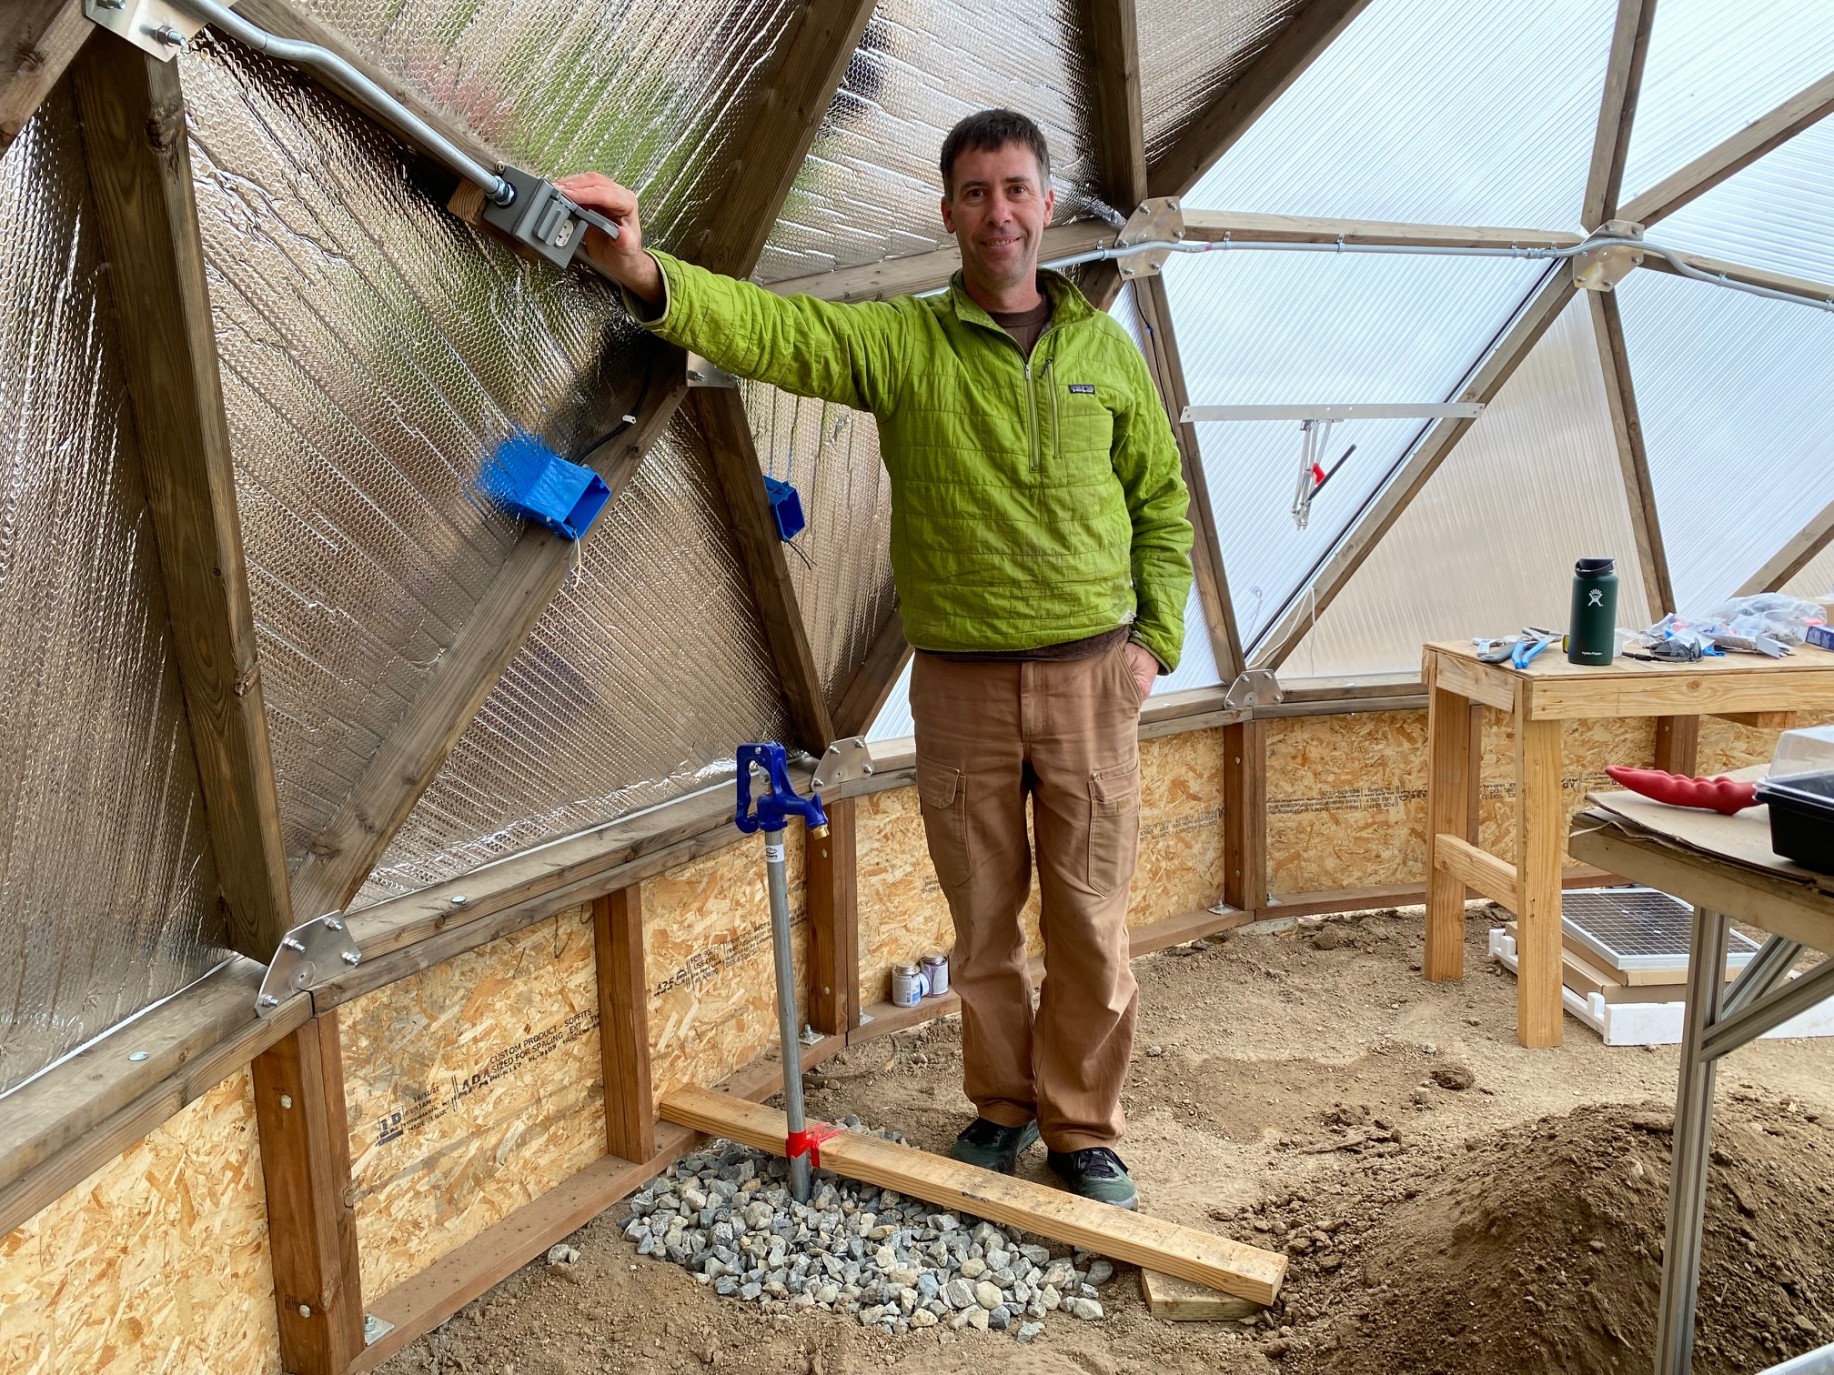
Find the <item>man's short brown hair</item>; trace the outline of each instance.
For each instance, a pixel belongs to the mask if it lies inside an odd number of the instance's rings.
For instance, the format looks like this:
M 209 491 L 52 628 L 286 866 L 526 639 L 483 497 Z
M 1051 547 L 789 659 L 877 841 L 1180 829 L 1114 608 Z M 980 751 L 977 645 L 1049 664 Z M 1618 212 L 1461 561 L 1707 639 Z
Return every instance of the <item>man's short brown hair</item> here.
M 978 112 L 959 121 L 946 137 L 941 149 L 940 168 L 946 196 L 953 196 L 952 174 L 955 161 L 962 152 L 972 150 L 993 151 L 1012 143 L 1022 144 L 1034 152 L 1040 171 L 1040 193 L 1048 188 L 1050 177 L 1049 153 L 1044 136 L 1036 124 L 1026 116 L 1010 109 L 998 108 Z

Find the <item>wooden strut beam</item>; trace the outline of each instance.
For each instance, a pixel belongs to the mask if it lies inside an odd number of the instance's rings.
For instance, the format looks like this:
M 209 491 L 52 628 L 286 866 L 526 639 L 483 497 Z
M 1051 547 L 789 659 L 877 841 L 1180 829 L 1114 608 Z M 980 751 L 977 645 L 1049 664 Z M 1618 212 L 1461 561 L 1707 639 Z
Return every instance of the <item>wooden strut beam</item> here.
M 1464 226 L 1188 209 L 1182 212 L 1186 242 L 1249 244 L 1263 243 L 1306 243 L 1353 246 L 1393 246 L 1427 248 L 1571 248 L 1583 242 L 1583 236 L 1569 231 L 1491 226 Z
M 0 69 L 0 153 L 10 147 L 96 27 L 84 16 L 82 0 L 21 0 L 0 13 L 0 54 L 5 57 Z
M 1090 116 L 1096 187 L 1102 200 L 1125 216 L 1146 198 L 1148 174 L 1141 103 L 1135 0 L 1081 0 L 1079 8 L 1091 102 Z M 1106 312 L 1117 298 L 1122 283 L 1117 264 L 1111 260 L 1092 264 L 1082 280 L 1083 291 L 1098 310 Z
M 742 393 L 732 386 L 695 388 L 693 404 L 729 518 L 729 526 L 747 576 L 788 710 L 793 742 L 818 757 L 834 737 L 834 726 L 791 578 L 788 562 L 763 483 L 763 475 Z
M 1612 293 L 1588 292 L 1587 296 L 1613 430 L 1642 579 L 1659 618 L 1677 609 L 1622 325 L 1616 297 Z
M 1323 612 L 1474 422 L 1467 418 L 1433 421 L 1309 582 L 1300 587 L 1257 648 L 1255 666 L 1276 669 L 1299 643 L 1317 615 Z M 1454 400 L 1489 404 L 1573 296 L 1571 279 L 1563 264 L 1550 271 L 1481 362 Z
M 1830 502 L 1799 531 L 1769 560 L 1740 587 L 1738 595 L 1743 596 L 1761 592 L 1778 591 L 1834 542 L 1834 502 Z
M 572 550 L 570 543 L 531 532 L 520 540 L 450 651 L 441 659 L 418 697 L 372 758 L 358 784 L 294 875 L 294 905 L 313 914 L 347 907 L 567 576 Z M 797 12 L 757 106 L 747 111 L 740 127 L 749 129 L 702 225 L 685 229 L 682 242 L 689 255 L 714 271 L 743 276 L 751 270 L 873 9 L 865 0 L 813 0 Z M 616 449 L 601 450 L 594 465 L 616 493 L 622 490 L 686 396 L 685 363 L 680 351 L 665 348 L 652 376 L 668 378 L 664 386 L 653 385 L 636 424 Z
M 364 1327 L 344 1085 L 336 1013 L 313 1019 L 253 1061 L 252 1070 L 283 1368 L 294 1375 L 342 1375 L 364 1348 Z
M 647 1017 L 648 993 L 645 975 L 643 919 L 640 884 L 633 884 L 596 899 L 592 904 L 600 1022 L 601 1063 L 608 1154 L 630 1160 L 645 1160 L 655 1153 L 656 1143 L 650 1065 L 651 1049 Z
M 1194 577 L 1221 682 L 1232 683 L 1244 667 L 1243 651 L 1222 557 L 1211 497 L 1194 426 L 1179 419 L 1190 402 L 1163 278 L 1152 276 L 1136 280 L 1135 302 L 1146 339 L 1145 356 L 1180 449 L 1182 474 L 1190 497 L 1189 511 L 1194 535 L 1192 557 Z
M 829 835 L 806 838 L 805 882 L 810 936 L 807 1018 L 810 1026 L 824 1035 L 848 1035 L 858 1023 L 860 975 L 859 971 L 856 800 L 844 798 L 828 801 Z
M 1587 182 L 1582 202 L 1581 224 L 1593 229 L 1616 216 L 1623 175 L 1656 7 L 1656 0 L 1620 0 Z
M 1311 0 L 1278 33 L 1260 55 L 1191 122 L 1171 146 L 1150 164 L 1147 196 L 1185 196 L 1357 16 L 1369 0 Z
M 1618 217 L 1648 226 L 1680 209 L 1781 144 L 1834 111 L 1834 73 L 1828 74 L 1622 206 Z
M 821 1167 L 846 1176 L 1002 1224 L 1023 1226 L 1028 1231 L 1205 1285 L 1265 1305 L 1277 1298 L 1286 1271 L 1286 1257 L 1228 1239 L 904 1146 L 863 1133 L 842 1131 L 820 1143 Z M 786 1142 L 783 1113 L 705 1089 L 687 1088 L 672 1093 L 661 1103 L 665 1119 L 759 1149 L 782 1154 Z
M 1684 251 L 1677 251 L 1675 256 L 1691 268 L 1727 280 L 1800 295 L 1819 302 L 1834 302 L 1834 284 Z M 1644 257 L 1643 267 L 1670 275 L 1687 276 L 1666 258 L 1650 253 Z
M 175 650 L 231 947 L 266 962 L 293 923 L 278 805 L 236 500 L 235 480 L 188 152 L 184 102 L 175 63 L 162 62 L 114 38 L 87 45 L 72 71 L 89 179 L 96 199 L 102 244 L 118 294 L 116 319 Z
M 836 739 L 863 735 L 873 723 L 900 677 L 912 652 L 906 639 L 900 613 L 893 607 L 862 662 L 841 692 L 833 713 Z

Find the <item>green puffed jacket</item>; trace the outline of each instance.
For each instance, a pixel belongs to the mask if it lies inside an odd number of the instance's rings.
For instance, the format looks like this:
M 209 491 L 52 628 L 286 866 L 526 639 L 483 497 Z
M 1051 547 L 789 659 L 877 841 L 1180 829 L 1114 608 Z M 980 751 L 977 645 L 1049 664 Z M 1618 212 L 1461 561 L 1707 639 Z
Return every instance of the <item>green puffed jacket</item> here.
M 1022 650 L 1100 634 L 1132 620 L 1132 635 L 1169 671 L 1178 665 L 1191 576 L 1192 531 L 1177 446 L 1142 356 L 1121 325 L 1095 309 L 1067 278 L 1048 270 L 1039 276 L 1053 303 L 1051 322 L 1027 362 L 1014 340 L 966 295 L 959 272 L 946 294 L 849 305 L 773 293 L 654 252 L 668 289 L 662 311 L 644 321 L 651 330 L 735 374 L 872 413 L 879 423 L 881 455 L 892 485 L 891 561 L 907 638 L 919 649 L 956 652 Z

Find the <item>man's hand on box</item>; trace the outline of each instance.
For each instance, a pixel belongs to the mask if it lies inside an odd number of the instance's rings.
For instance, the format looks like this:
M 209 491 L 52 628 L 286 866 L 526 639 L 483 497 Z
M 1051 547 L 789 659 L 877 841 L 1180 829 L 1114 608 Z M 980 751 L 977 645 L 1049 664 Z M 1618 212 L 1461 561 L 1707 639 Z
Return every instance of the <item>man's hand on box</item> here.
M 614 239 L 595 228 L 587 229 L 585 251 L 606 274 L 648 303 L 656 306 L 663 301 L 664 289 L 660 268 L 643 249 L 637 195 L 608 177 L 594 172 L 579 172 L 556 180 L 555 186 L 576 204 L 604 215 L 619 228 L 619 236 Z

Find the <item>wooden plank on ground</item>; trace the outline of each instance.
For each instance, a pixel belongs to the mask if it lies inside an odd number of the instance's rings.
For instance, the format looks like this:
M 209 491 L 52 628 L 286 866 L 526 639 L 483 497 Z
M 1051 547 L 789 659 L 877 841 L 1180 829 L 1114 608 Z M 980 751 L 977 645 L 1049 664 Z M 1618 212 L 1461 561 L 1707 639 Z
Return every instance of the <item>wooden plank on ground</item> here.
M 650 1065 L 651 1051 L 647 1015 L 641 886 L 634 884 L 598 898 L 593 904 L 602 1072 L 608 1153 L 629 1160 L 646 1160 L 656 1149 Z
M 265 963 L 292 923 L 286 861 L 236 499 L 235 479 L 188 150 L 184 104 L 176 62 L 163 62 L 110 35 L 87 46 L 71 68 L 88 173 L 96 201 L 101 241 L 118 298 L 115 314 L 173 640 L 231 948 Z
M 84 14 L 81 0 L 16 0 L 0 13 L 0 153 L 10 146 L 96 28 Z
M 312 1020 L 254 1060 L 252 1070 L 278 1319 L 281 1365 L 292 1375 L 342 1375 L 365 1346 L 344 1084 L 336 1013 Z
M 1125 1262 L 1158 1269 L 1265 1305 L 1276 1298 L 1285 1275 L 1286 1257 L 1225 1238 L 1089 1200 L 1024 1179 L 998 1174 L 864 1134 L 844 1131 L 820 1144 L 821 1166 L 842 1175 L 1005 1225 L 1012 1225 Z M 783 1113 L 703 1089 L 689 1088 L 671 1093 L 661 1104 L 665 1119 L 759 1149 L 782 1153 L 786 1129 Z
M 859 978 L 857 889 L 856 804 L 852 799 L 837 799 L 826 802 L 829 830 L 827 836 L 806 838 L 806 894 L 810 936 L 808 1010 L 809 1025 L 825 1035 L 845 1035 L 856 1023 Z
M 1153 1316 L 1165 1321 L 1216 1321 L 1252 1319 L 1263 1310 L 1263 1305 L 1161 1272 L 1143 1268 L 1139 1272 L 1141 1294 Z

